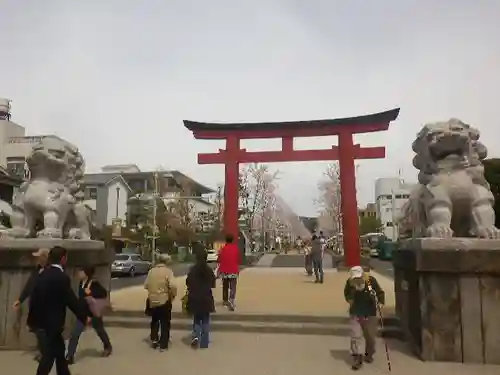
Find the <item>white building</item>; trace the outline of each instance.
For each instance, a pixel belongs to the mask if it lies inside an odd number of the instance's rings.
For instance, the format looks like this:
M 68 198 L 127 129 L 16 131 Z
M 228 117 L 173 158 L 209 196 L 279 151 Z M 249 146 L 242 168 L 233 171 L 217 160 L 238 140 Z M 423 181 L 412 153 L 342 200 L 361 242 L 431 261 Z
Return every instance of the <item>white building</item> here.
M 95 223 L 98 228 L 112 225 L 114 219 L 120 219 L 124 226 L 126 222 L 128 209 L 128 201 L 131 193 L 131 189 L 121 175 L 101 174 L 84 175 L 84 183 L 83 185 L 85 197 L 84 203 L 95 212 Z
M 415 185 L 406 183 L 400 178 L 381 178 L 376 180 L 375 185 L 376 214 L 382 225 L 382 231 L 389 239 L 396 240 L 399 238 L 399 229 L 397 223 L 397 221 L 400 216 L 402 207 L 409 198 L 412 190 L 414 189 Z
M 47 138 L 54 138 L 69 144 L 74 147 L 73 145 L 57 136 L 53 135 L 26 136 L 26 128 L 11 121 L 11 109 L 9 100 L 0 98 L 0 166 L 4 166 L 10 174 L 22 179 L 27 177 L 26 159 L 30 154 L 34 145 Z

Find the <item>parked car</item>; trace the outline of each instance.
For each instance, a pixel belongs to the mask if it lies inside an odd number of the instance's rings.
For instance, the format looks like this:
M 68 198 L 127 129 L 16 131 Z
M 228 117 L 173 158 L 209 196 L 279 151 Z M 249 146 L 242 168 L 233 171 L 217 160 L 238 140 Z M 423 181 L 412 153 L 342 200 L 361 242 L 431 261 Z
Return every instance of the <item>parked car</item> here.
M 211 249 L 209 250 L 207 250 L 207 262 L 217 262 L 218 260 L 218 254 L 217 250 Z
M 147 274 L 152 265 L 152 263 L 143 259 L 140 255 L 132 254 L 117 254 L 111 268 L 112 275 L 129 276 L 133 277 L 140 274 Z

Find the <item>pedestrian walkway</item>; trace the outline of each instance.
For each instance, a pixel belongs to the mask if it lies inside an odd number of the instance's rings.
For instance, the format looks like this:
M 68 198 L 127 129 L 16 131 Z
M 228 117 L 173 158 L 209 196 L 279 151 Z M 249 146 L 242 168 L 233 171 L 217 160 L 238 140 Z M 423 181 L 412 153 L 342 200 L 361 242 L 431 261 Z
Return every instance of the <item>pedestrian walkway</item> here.
M 255 265 L 255 267 L 270 267 L 272 264 L 277 255 L 278 254 L 264 254 Z
M 324 284 L 314 284 L 313 278 L 306 276 L 304 270 L 299 268 L 267 268 L 254 267 L 243 270 L 238 281 L 237 298 L 237 313 L 242 314 L 295 315 L 316 316 L 347 316 L 347 306 L 343 294 L 347 273 L 338 272 L 334 269 L 325 270 Z M 111 293 L 111 302 L 115 310 L 136 311 L 143 311 L 147 294 L 142 285 L 126 288 Z M 394 311 L 394 288 L 392 280 L 375 272 L 371 273 L 376 276 L 386 293 L 386 302 L 385 311 L 386 315 L 392 315 Z M 179 296 L 183 295 L 185 288 L 185 276 L 175 279 L 179 289 Z M 217 301 L 222 301 L 220 282 L 218 282 L 218 286 L 214 291 L 214 296 Z M 174 312 L 181 312 L 181 304 L 177 301 L 172 308 Z
M 185 332 L 173 331 L 171 348 L 163 353 L 150 349 L 147 344 L 147 330 L 110 328 L 109 333 L 114 345 L 114 354 L 108 358 L 99 358 L 100 342 L 92 330 L 83 334 L 76 358 L 76 363 L 72 368 L 72 375 L 109 374 L 132 375 L 142 374 L 153 375 L 175 374 L 242 375 L 303 375 L 311 372 L 317 375 L 341 375 L 352 374 L 349 362 L 348 339 L 344 337 L 280 335 L 229 333 L 213 333 L 209 349 L 193 351 L 188 345 L 189 339 Z M 401 344 L 391 341 L 389 342 L 393 374 L 401 375 L 438 375 L 450 373 L 457 375 L 498 375 L 500 366 L 493 366 L 422 362 L 408 355 L 401 350 Z M 0 355 L 2 374 L 35 374 L 36 365 L 29 354 L 15 351 L 2 351 Z M 378 340 L 378 351 L 373 364 L 366 366 L 357 373 L 374 375 L 388 374 L 383 343 Z

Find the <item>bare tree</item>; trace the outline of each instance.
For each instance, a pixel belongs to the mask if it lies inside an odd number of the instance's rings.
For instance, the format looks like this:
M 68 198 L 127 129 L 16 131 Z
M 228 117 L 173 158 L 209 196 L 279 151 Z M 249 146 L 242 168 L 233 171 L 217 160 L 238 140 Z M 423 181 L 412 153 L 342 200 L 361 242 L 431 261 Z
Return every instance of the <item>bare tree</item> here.
M 323 179 L 318 184 L 319 196 L 316 202 L 320 208 L 320 214 L 318 218 L 318 223 L 320 228 L 325 230 L 330 231 L 334 234 L 342 233 L 342 221 L 341 200 L 340 171 L 338 163 L 331 163 L 326 168 Z
M 254 163 L 247 166 L 240 172 L 240 202 L 247 227 L 251 236 L 254 236 L 255 225 L 259 218 L 265 220 L 265 213 L 272 202 L 274 189 L 272 183 L 278 178 L 279 172 L 270 173 L 267 165 Z

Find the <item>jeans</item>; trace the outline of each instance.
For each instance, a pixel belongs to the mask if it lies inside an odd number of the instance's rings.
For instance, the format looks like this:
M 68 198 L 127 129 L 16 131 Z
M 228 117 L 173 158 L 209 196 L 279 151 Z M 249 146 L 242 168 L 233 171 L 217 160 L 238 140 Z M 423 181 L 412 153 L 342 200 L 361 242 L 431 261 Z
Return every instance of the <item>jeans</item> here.
M 172 306 L 171 302 L 168 302 L 163 305 L 154 307 L 151 308 L 150 338 L 152 342 L 157 343 L 161 349 L 167 349 L 169 344 L 170 337 L 171 315 Z
M 49 375 L 55 362 L 56 366 L 56 375 L 71 375 L 65 356 L 65 342 L 61 332 L 45 331 L 39 330 L 37 335 L 43 343 L 41 347 L 42 350 L 41 357 L 37 370 L 36 375 Z
M 68 345 L 67 356 L 69 358 L 74 358 L 78 344 L 80 336 L 84 332 L 85 328 L 85 324 L 77 320 L 77 321 L 71 333 Z M 105 329 L 103 319 L 100 317 L 92 317 L 91 322 L 93 328 L 100 339 L 103 345 L 104 349 L 111 349 L 111 345 L 109 337 Z
M 197 338 L 199 341 L 199 348 L 208 348 L 209 343 L 210 325 L 210 314 L 206 313 L 204 314 L 194 314 L 193 321 L 193 339 Z
M 323 282 L 324 276 L 323 269 L 322 258 L 314 258 L 312 262 L 313 263 L 313 267 L 316 280 L 316 281 Z
M 223 278 L 222 285 L 223 290 L 222 292 L 223 302 L 229 302 L 229 301 L 233 302 L 235 301 L 236 293 L 237 282 L 237 278 Z

